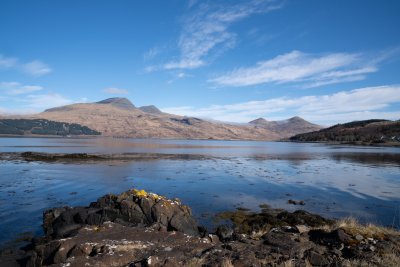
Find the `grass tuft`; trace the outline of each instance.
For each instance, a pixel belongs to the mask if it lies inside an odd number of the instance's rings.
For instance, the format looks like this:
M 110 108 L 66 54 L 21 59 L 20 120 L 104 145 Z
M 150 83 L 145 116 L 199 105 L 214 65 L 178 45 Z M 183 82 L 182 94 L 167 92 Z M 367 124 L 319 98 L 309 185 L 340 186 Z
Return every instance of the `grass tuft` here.
M 348 234 L 353 236 L 357 235 L 361 235 L 365 238 L 372 238 L 380 240 L 384 240 L 386 236 L 400 236 L 400 232 L 390 228 L 379 226 L 373 224 L 369 224 L 365 225 L 361 224 L 354 218 L 348 217 L 350 218 L 345 218 L 337 221 L 332 227 L 334 228 L 340 228 L 344 230 Z

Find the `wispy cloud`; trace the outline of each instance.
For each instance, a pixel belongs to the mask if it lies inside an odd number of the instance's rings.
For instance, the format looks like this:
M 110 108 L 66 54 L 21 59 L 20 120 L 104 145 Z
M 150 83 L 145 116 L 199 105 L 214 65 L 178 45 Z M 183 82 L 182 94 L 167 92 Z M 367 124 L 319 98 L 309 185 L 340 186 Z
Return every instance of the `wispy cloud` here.
M 144 69 L 144 72 L 147 73 L 149 73 L 159 70 L 159 67 L 154 65 L 150 66 L 146 66 Z
M 282 7 L 282 1 L 274 0 L 254 0 L 252 1 L 243 1 L 239 4 L 219 6 L 210 3 L 206 4 L 197 4 L 198 8 L 191 14 L 185 18 L 183 22 L 184 26 L 180 36 L 178 44 L 181 54 L 179 59 L 171 61 L 164 65 L 164 69 L 190 69 L 197 68 L 206 64 L 207 57 L 212 53 L 217 53 L 230 48 L 234 47 L 236 40 L 236 34 L 228 30 L 232 24 L 253 14 L 260 13 L 265 13 Z
M 110 94 L 127 94 L 129 93 L 128 90 L 119 88 L 111 87 L 112 88 L 107 88 L 103 89 L 103 92 Z
M 144 61 L 148 61 L 153 59 L 154 58 L 160 53 L 160 49 L 157 47 L 153 47 L 151 48 L 147 51 L 144 53 L 143 57 Z
M 329 84 L 340 83 L 361 80 L 365 79 L 367 74 L 378 71 L 377 64 L 386 58 L 381 57 L 379 60 L 374 59 L 370 59 L 365 55 L 357 53 L 333 53 L 320 55 L 309 54 L 298 51 L 293 51 L 268 60 L 259 62 L 253 67 L 238 68 L 223 75 L 208 81 L 221 86 L 232 86 L 237 87 L 254 85 L 268 83 L 296 83 L 302 87 L 307 88 L 316 87 Z
M 181 72 L 171 73 L 173 76 L 173 78 L 167 81 L 167 84 L 171 84 L 177 80 L 186 78 L 190 77 L 194 77 L 192 76 L 194 75 L 190 74 L 180 71 Z
M 400 119 L 400 110 L 394 111 L 387 111 L 389 107 L 395 104 L 400 104 L 400 85 L 392 85 L 390 86 L 369 87 L 347 91 L 343 91 L 328 95 L 312 95 L 295 98 L 283 97 L 275 98 L 259 101 L 252 101 L 228 105 L 214 105 L 204 108 L 197 109 L 189 106 L 162 109 L 164 112 L 183 115 L 199 117 L 218 120 L 236 122 L 247 122 L 258 117 L 265 117 L 272 120 L 279 120 L 294 116 L 299 116 L 316 123 L 327 125 L 354 120 L 377 118 L 390 119 Z
M 70 104 L 80 102 L 85 102 L 81 99 L 74 101 L 62 95 L 55 93 L 45 93 L 43 94 L 36 94 L 22 95 L 17 97 L 13 96 L 4 97 L 4 99 L 0 99 L 0 114 L 7 115 L 11 115 L 32 114 L 37 113 L 49 108 Z
M 34 85 L 23 85 L 17 82 L 0 82 L 0 90 L 6 94 L 11 95 L 18 95 L 25 94 L 37 91 L 43 90 L 43 88 L 42 86 Z
M 52 70 L 47 64 L 46 64 L 40 61 L 36 60 L 35 61 L 29 62 L 22 65 L 22 68 L 24 72 L 32 76 L 37 77 L 45 75 L 53 71 Z
M 6 57 L 2 55 L 0 55 L 0 69 L 10 69 L 14 70 L 21 71 L 29 75 L 36 77 L 42 76 L 52 72 L 52 69 L 46 64 L 38 60 L 36 60 L 29 62 L 22 62 L 17 58 L 10 57 Z
M 55 93 L 50 93 L 46 94 L 38 94 L 25 96 L 27 97 L 21 100 L 21 101 L 25 102 L 27 106 L 33 109 L 37 110 L 41 110 L 54 107 L 61 106 L 73 103 L 74 101 L 71 100 L 59 94 Z
M 11 68 L 15 66 L 16 66 L 16 65 L 18 61 L 16 58 L 6 57 L 0 54 L 0 68 Z

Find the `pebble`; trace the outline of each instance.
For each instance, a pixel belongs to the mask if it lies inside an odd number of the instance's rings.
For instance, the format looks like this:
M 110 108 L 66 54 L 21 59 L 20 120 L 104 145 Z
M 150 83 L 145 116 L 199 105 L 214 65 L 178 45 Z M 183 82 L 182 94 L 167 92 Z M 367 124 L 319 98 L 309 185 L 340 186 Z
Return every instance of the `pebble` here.
M 298 231 L 300 234 L 306 232 L 307 232 L 311 229 L 310 228 L 304 225 L 296 225 L 296 227 Z
M 355 236 L 355 239 L 358 241 L 362 241 L 364 238 L 362 235 L 358 234 Z

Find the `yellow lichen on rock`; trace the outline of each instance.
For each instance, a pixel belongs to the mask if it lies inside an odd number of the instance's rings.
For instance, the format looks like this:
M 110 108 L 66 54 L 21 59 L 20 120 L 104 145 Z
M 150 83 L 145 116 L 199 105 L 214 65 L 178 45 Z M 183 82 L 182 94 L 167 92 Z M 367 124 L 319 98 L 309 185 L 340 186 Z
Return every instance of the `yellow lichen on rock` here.
M 143 189 L 141 190 L 133 189 L 132 192 L 135 196 L 140 197 L 147 197 L 148 195 L 148 193 L 144 190 Z

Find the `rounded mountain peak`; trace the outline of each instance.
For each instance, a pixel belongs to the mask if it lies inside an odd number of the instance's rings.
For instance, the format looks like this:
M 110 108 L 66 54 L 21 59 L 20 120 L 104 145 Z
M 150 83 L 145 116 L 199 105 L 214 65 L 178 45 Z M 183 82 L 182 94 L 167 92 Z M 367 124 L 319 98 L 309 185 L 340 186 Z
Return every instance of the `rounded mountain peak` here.
M 134 109 L 136 108 L 133 104 L 129 99 L 125 98 L 113 97 L 115 98 L 109 98 L 95 103 L 100 104 L 110 104 L 110 105 L 124 109 Z
M 152 105 L 147 105 L 149 106 L 143 106 L 139 107 L 139 109 L 145 112 L 153 114 L 160 114 L 163 112 L 159 110 L 156 106 Z
M 265 119 L 263 118 L 260 118 L 253 120 L 248 123 L 252 124 L 266 124 L 269 122 Z
M 289 119 L 287 120 L 292 121 L 306 121 L 304 119 L 298 116 L 295 116 Z

